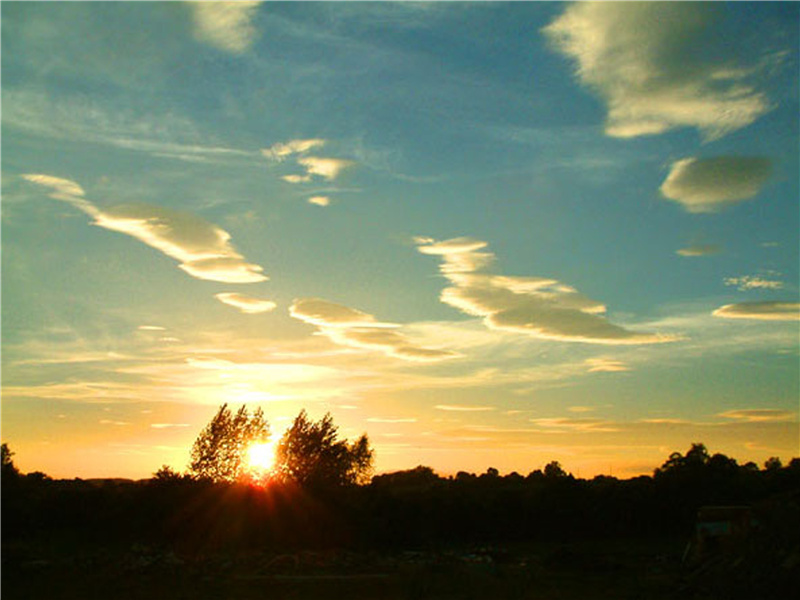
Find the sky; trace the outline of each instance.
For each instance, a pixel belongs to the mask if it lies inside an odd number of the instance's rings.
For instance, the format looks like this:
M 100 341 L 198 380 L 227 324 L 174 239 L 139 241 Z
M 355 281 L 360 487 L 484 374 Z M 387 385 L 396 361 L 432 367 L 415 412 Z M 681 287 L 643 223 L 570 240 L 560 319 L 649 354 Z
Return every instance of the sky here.
M 221 405 L 262 407 L 277 438 L 302 408 L 315 420 L 329 411 L 347 439 L 366 432 L 375 450 L 376 473 L 431 465 L 439 474 L 532 471 L 555 459 L 578 477 L 644 475 L 696 441 L 743 462 L 800 456 L 800 288 L 799 3 L 328 2 L 2 2 L 2 434 L 22 472 L 42 471 L 53 477 L 149 477 L 164 464 L 184 471 L 194 439 Z

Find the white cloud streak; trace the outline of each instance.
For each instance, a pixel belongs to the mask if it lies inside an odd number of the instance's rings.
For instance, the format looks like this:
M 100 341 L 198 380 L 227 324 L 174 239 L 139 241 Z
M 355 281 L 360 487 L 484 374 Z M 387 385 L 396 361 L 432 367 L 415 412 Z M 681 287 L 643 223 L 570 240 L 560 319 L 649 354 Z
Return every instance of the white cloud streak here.
M 690 213 L 713 213 L 755 197 L 760 191 L 770 174 L 771 166 L 769 159 L 757 157 L 721 156 L 703 159 L 687 158 L 674 162 L 667 177 L 659 189 L 663 196 L 680 204 Z
M 515 277 L 489 274 L 481 271 L 495 259 L 493 254 L 479 251 L 487 246 L 486 242 L 469 238 L 457 238 L 441 242 L 425 238 L 415 238 L 419 251 L 425 254 L 441 256 L 440 272 L 453 284 L 442 291 L 440 300 L 469 315 L 483 317 L 484 323 L 488 328 L 527 334 L 544 339 L 601 344 L 647 344 L 674 341 L 676 337 L 631 331 L 609 322 L 602 314 L 607 310 L 605 306 L 580 294 L 573 288 L 554 279 L 537 277 Z
M 95 225 L 131 236 L 178 261 L 181 269 L 195 278 L 228 283 L 253 283 L 267 280 L 262 267 L 245 261 L 229 242 L 231 236 L 228 232 L 189 213 L 175 211 L 147 204 L 126 204 L 102 210 L 85 198 L 83 188 L 73 181 L 42 174 L 24 174 L 21 178 L 51 190 L 50 197 L 70 204 L 93 218 Z
M 606 134 L 615 137 L 631 137 L 661 133 L 677 127 L 696 127 L 708 139 L 717 138 L 748 125 L 771 109 L 767 98 L 746 83 L 753 70 L 723 59 L 703 57 L 714 55 L 701 50 L 717 41 L 719 36 L 715 27 L 719 8 L 710 3 L 686 2 L 583 2 L 571 4 L 543 31 L 558 50 L 575 61 L 577 76 L 581 83 L 595 91 L 607 102 Z
M 456 405 L 445 404 L 447 405 L 436 405 L 434 409 L 449 412 L 484 412 L 491 411 L 495 410 L 495 407 L 489 406 Z
M 725 305 L 713 311 L 713 316 L 722 318 L 733 319 L 742 319 L 776 321 L 791 321 L 800 320 L 800 303 L 796 302 L 787 302 L 764 301 L 760 302 L 747 302 Z

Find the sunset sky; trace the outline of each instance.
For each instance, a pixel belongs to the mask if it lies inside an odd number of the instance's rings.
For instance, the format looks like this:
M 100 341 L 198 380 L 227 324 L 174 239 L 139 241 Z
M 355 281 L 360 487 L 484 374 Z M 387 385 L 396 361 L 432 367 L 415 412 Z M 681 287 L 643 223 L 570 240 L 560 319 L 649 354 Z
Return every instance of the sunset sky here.
M 800 379 L 799 3 L 791 2 L 569 4 L 541 2 L 330 3 L 2 2 L 2 435 L 20 469 L 61 477 L 148 477 L 164 464 L 185 470 L 192 442 L 222 403 L 263 408 L 276 437 L 304 407 L 314 419 L 330 412 L 346 438 L 367 432 L 376 452 L 376 472 L 429 465 L 442 474 L 494 468 L 526 474 L 554 459 L 578 476 L 644 474 L 697 441 L 744 462 L 798 456 Z

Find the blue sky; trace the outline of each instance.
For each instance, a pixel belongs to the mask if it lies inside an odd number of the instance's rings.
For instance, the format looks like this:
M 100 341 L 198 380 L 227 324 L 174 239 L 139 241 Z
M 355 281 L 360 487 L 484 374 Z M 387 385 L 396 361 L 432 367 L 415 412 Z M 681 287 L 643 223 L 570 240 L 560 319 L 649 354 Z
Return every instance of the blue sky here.
M 277 436 L 302 407 L 315 417 L 330 411 L 345 435 L 370 434 L 380 472 L 426 464 L 446 473 L 461 469 L 529 472 L 554 458 L 581 475 L 647 473 L 670 453 L 699 440 L 742 461 L 798 455 L 799 143 L 797 3 L 346 2 L 342 3 L 4 2 L 2 8 L 2 314 L 3 436 L 23 470 L 42 470 L 56 476 L 147 476 L 165 463 L 182 469 L 195 435 L 222 402 L 263 406 Z

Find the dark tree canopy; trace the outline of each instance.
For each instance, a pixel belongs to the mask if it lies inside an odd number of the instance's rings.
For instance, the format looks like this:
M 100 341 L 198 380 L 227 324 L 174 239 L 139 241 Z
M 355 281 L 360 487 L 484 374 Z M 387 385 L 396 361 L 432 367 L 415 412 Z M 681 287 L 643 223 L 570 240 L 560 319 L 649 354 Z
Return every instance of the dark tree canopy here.
M 270 429 L 261 409 L 257 408 L 251 416 L 244 404 L 234 415 L 225 403 L 194 442 L 191 454 L 190 472 L 194 477 L 221 481 L 234 482 L 249 478 L 246 453 L 251 445 L 268 441 L 270 437 Z
M 326 487 L 365 483 L 371 474 L 373 455 L 366 433 L 349 445 L 347 441 L 338 439 L 338 429 L 329 413 L 317 422 L 310 420 L 304 409 L 295 419 L 291 427 L 286 431 L 277 448 L 277 463 L 276 468 L 279 478 L 309 487 Z

